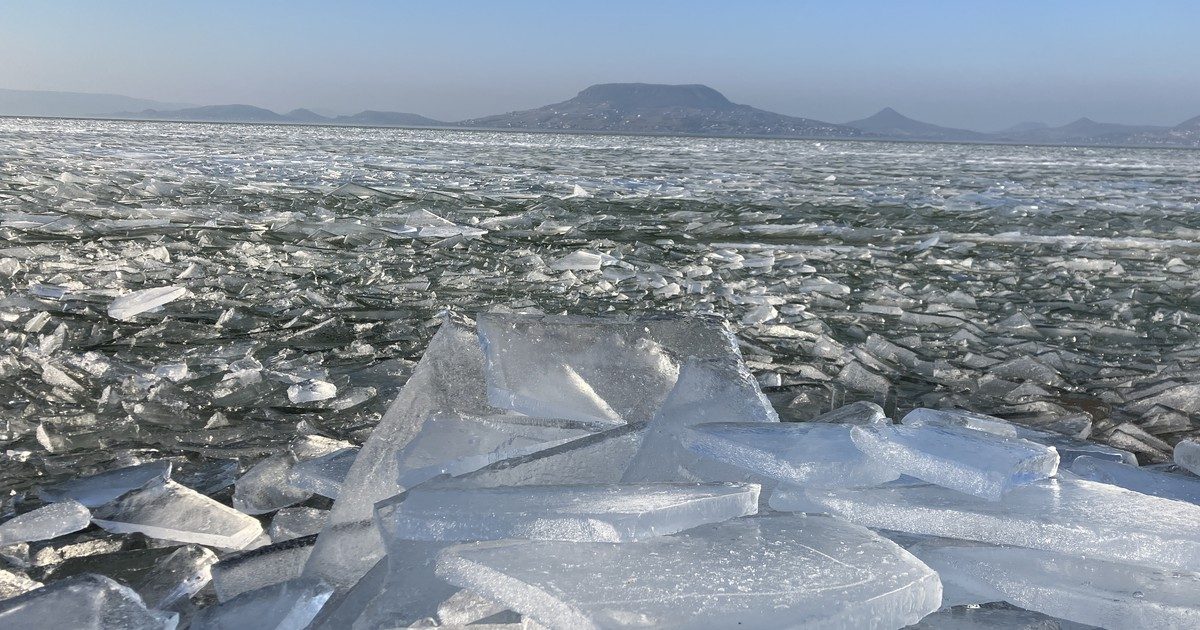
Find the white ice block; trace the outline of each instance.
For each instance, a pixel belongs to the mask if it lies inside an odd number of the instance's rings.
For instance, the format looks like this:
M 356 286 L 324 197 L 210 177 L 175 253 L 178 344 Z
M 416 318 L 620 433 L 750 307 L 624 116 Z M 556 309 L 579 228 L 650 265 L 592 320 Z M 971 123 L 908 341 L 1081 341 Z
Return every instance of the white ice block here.
M 987 601 L 1003 600 L 1018 606 L 1053 616 L 1115 630 L 1153 628 L 1200 628 L 1200 574 L 1105 561 L 1035 549 L 971 544 L 966 542 L 936 540 L 913 546 L 910 550 L 939 573 L 948 590 L 954 584 L 957 592 L 974 594 Z
M 46 540 L 87 528 L 91 521 L 91 512 L 82 504 L 76 501 L 70 500 L 44 506 L 19 515 L 0 524 L 0 547 L 22 542 Z
M 212 546 L 225 549 L 243 549 L 263 533 L 262 526 L 256 519 L 224 505 L 208 497 L 172 481 L 162 482 L 128 493 L 94 511 L 93 520 L 99 526 L 113 533 L 141 533 L 153 538 Z
M 752 422 L 777 424 L 780 418 L 762 393 L 757 382 L 740 360 L 693 360 L 684 363 L 675 386 L 647 426 L 646 437 L 622 479 L 627 482 L 658 481 L 692 482 L 709 481 L 749 481 L 753 478 L 743 469 L 715 460 L 703 458 L 687 448 L 684 443 L 689 427 L 707 422 Z
M 128 320 L 139 314 L 159 307 L 182 297 L 186 294 L 186 288 L 178 286 L 165 286 L 135 291 L 121 296 L 112 301 L 107 310 L 109 317 L 120 320 Z
M 873 488 L 833 489 L 781 488 L 771 495 L 769 506 L 780 511 L 820 509 L 868 527 L 1084 555 L 1100 559 L 1190 570 L 1200 566 L 1200 506 L 1146 495 L 1115 486 L 1078 479 L 1050 479 L 1015 490 L 999 501 L 989 501 L 929 484 L 894 484 Z
M 684 435 L 684 443 L 689 449 L 703 457 L 723 462 L 781 482 L 821 487 L 846 487 L 876 485 L 899 478 L 898 473 L 866 456 L 853 443 L 850 436 L 851 425 L 810 422 L 709 423 L 692 426 Z
M 734 520 L 644 541 L 623 544 L 536 541 L 465 544 L 447 549 L 440 557 L 436 571 L 445 579 L 504 605 L 548 627 L 578 629 L 631 627 L 714 628 L 798 628 L 847 629 L 896 628 L 912 623 L 939 607 L 942 591 L 936 574 L 897 545 L 863 528 L 830 517 L 775 515 Z
M 951 426 L 932 424 L 917 425 L 888 425 L 854 426 L 851 431 L 851 439 L 860 450 L 874 460 L 896 471 L 925 481 L 984 498 L 996 500 L 1013 489 L 1055 475 L 1060 457 L 1054 449 L 1018 438 Z
M 1173 458 L 1176 464 L 1195 474 L 1200 475 L 1200 440 L 1193 438 L 1189 438 L 1180 441 L 1175 446 L 1173 450 Z
M 179 622 L 177 613 L 148 610 L 136 592 L 107 577 L 93 574 L 85 574 L 64 579 L 8 600 L 0 601 L 0 628 L 30 630 L 174 630 Z
M 37 489 L 40 499 L 49 502 L 73 499 L 90 508 L 98 507 L 129 491 L 142 487 L 156 479 L 166 480 L 170 478 L 173 464 L 168 459 L 120 468 Z
M 196 615 L 190 626 L 191 630 L 302 630 L 307 627 L 333 593 L 333 589 L 319 580 L 300 578 L 243 593 L 223 603 L 206 608 Z
M 493 488 L 442 488 L 421 486 L 377 506 L 376 519 L 385 538 L 448 541 L 493 540 L 508 538 L 558 540 L 623 542 L 670 534 L 708 523 L 713 523 L 756 513 L 759 487 L 753 484 L 714 483 L 693 485 L 689 484 L 648 483 L 642 484 L 499 487 Z
M 1086 456 L 1078 457 L 1072 464 L 1070 471 L 1081 478 L 1093 481 L 1111 484 L 1146 494 L 1168 499 L 1200 504 L 1200 478 L 1193 475 L 1169 473 Z
M 486 371 L 489 401 L 495 406 L 535 416 L 558 417 L 615 424 L 649 420 L 675 384 L 681 361 L 689 356 L 704 358 L 738 358 L 735 340 L 724 327 L 706 319 L 673 317 L 616 319 L 485 314 L 479 318 L 479 334 L 487 358 Z

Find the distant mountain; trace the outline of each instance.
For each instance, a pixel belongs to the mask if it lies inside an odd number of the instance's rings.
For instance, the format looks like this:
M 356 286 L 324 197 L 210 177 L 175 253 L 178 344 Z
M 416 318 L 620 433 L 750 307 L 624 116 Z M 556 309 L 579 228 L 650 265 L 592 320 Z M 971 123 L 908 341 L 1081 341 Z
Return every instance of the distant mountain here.
M 447 123 L 412 113 L 367 110 L 350 116 L 339 116 L 333 121 L 337 124 L 373 126 L 419 127 L 430 126 L 446 126 Z
M 986 134 L 968 130 L 945 127 L 908 118 L 890 107 L 886 107 L 877 113 L 867 118 L 848 122 L 843 124 L 871 134 L 888 138 L 914 140 L 943 141 L 982 141 L 988 139 Z
M 325 116 L 308 109 L 300 108 L 291 111 L 284 115 L 288 120 L 300 123 L 317 124 L 327 124 L 332 122 L 332 118 Z
M 138 112 L 122 112 L 111 115 L 115 117 L 154 120 L 217 122 L 237 122 L 278 123 L 289 122 L 288 118 L 270 110 L 254 106 L 241 104 L 216 105 L 169 110 L 148 109 Z
M 538 108 L 462 121 L 459 126 L 478 128 L 555 131 L 719 135 L 838 138 L 855 138 L 863 135 L 861 131 L 840 125 L 778 114 L 731 102 L 719 92 L 707 86 L 629 83 L 596 84 L 580 92 L 572 99 Z
M 1041 122 L 1021 122 L 997 133 L 1001 135 L 1006 134 L 1018 134 L 1046 129 L 1050 126 L 1045 123 Z
M 1157 135 L 1169 128 L 1154 126 L 1139 126 L 1097 122 L 1085 117 L 1062 126 L 1033 129 L 997 134 L 998 139 L 1013 141 L 1052 144 L 1129 144 L 1134 136 Z
M 67 92 L 18 90 L 0 89 L 0 115 L 15 116 L 78 117 L 92 117 L 101 116 L 117 111 L 138 111 L 148 109 L 176 109 L 190 106 L 186 104 L 177 104 L 110 94 L 102 94 Z

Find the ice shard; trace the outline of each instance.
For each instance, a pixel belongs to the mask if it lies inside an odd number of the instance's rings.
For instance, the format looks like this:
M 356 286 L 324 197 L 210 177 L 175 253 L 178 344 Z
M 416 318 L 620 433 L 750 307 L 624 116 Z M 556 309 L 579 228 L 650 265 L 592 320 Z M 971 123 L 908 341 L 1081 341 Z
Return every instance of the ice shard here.
M 201 544 L 226 549 L 242 549 L 263 534 L 262 525 L 254 518 L 219 503 L 212 499 L 172 481 L 161 483 L 155 483 L 129 493 L 97 509 L 93 514 L 93 522 L 110 532 L 121 533 L 141 533 L 153 538 L 172 541 Z
M 684 445 L 689 426 L 709 422 L 750 422 L 777 424 L 779 417 L 760 389 L 757 382 L 740 360 L 727 358 L 707 361 L 692 359 L 684 364 L 674 387 L 648 424 L 644 441 L 622 478 L 625 482 L 655 481 L 695 482 L 702 481 L 738 481 L 751 479 L 744 469 L 730 466 L 722 461 L 702 458 Z
M 223 603 L 206 608 L 196 615 L 189 627 L 193 630 L 302 630 L 307 627 L 333 593 L 333 589 L 318 580 L 300 578 L 243 593 Z
M 1073 461 L 1070 471 L 1081 478 L 1114 485 L 1157 497 L 1200 504 L 1200 477 L 1188 474 L 1179 474 L 1149 469 L 1111 461 L 1082 456 Z
M 226 601 L 242 593 L 300 577 L 316 541 L 316 534 L 280 542 L 225 557 L 211 568 L 212 582 L 219 601 Z
M 845 487 L 874 485 L 897 479 L 899 473 L 863 454 L 853 443 L 850 436 L 851 425 L 812 422 L 796 423 L 749 422 L 745 423 L 709 423 L 690 426 L 683 439 L 685 445 L 699 455 L 753 472 L 766 478 L 788 483 L 821 487 Z
M 358 453 L 359 448 L 344 448 L 329 454 L 296 463 L 288 473 L 287 482 L 292 487 L 335 500 L 340 493 L 342 484 Z
M 901 473 L 932 483 L 994 501 L 1013 489 L 1055 475 L 1060 457 L 1054 449 L 1018 438 L 998 435 L 976 430 L 934 424 L 910 425 L 856 426 L 851 429 L 851 439 L 860 450 L 875 461 Z
M 209 549 L 195 545 L 185 545 L 178 548 L 157 562 L 133 587 L 141 596 L 148 607 L 159 609 L 170 609 L 177 604 L 194 596 L 211 582 L 211 569 L 218 559 L 216 554 Z
M 22 542 L 46 540 L 84 529 L 90 525 L 91 513 L 84 505 L 76 501 L 69 500 L 64 502 L 54 503 L 19 515 L 0 524 L 0 547 Z
M 550 628 L 613 628 L 638 626 L 702 627 L 897 628 L 917 621 L 940 606 L 941 586 L 935 573 L 895 544 L 863 528 L 830 517 L 776 515 L 733 520 L 639 542 L 619 544 L 537 541 L 464 544 L 445 550 L 438 561 L 437 573 L 448 581 L 504 605 Z
M 136 592 L 107 577 L 90 574 L 65 579 L 7 600 L 0 601 L 0 627 L 17 629 L 94 630 L 174 630 L 179 622 L 177 613 L 148 610 Z
M 675 384 L 681 362 L 689 357 L 727 359 L 739 356 L 731 334 L 720 325 L 709 320 L 675 317 L 614 319 L 486 314 L 479 317 L 479 334 L 485 351 L 488 400 L 494 406 L 534 416 L 557 417 L 614 424 L 649 420 Z
M 169 460 L 160 460 L 143 464 L 125 467 L 40 488 L 38 492 L 39 497 L 48 502 L 73 499 L 90 508 L 96 508 L 112 500 L 125 493 L 142 487 L 156 479 L 166 480 L 171 478 L 172 464 Z
M 683 484 L 647 483 L 640 484 L 499 487 L 493 488 L 459 488 L 417 487 L 394 499 L 382 502 L 376 507 L 376 519 L 385 538 L 448 541 L 495 540 L 506 538 L 621 542 L 674 533 L 708 523 L 718 522 L 756 513 L 759 488 L 752 484 Z
M 129 320 L 141 313 L 157 308 L 180 298 L 186 294 L 186 288 L 177 286 L 165 286 L 131 292 L 115 299 L 108 307 L 108 315 L 114 319 L 123 320 Z
M 897 482 L 876 488 L 824 489 L 781 488 L 771 495 L 769 506 L 780 511 L 820 509 L 867 527 L 1091 556 L 1098 559 L 1190 570 L 1200 565 L 1200 531 L 1194 526 L 1200 517 L 1200 506 L 1146 495 L 1115 486 L 1083 480 L 1061 478 L 1041 481 L 1012 491 L 998 501 L 990 501 L 930 484 Z
M 291 483 L 291 472 L 296 463 L 296 457 L 290 453 L 269 456 L 253 466 L 236 481 L 232 502 L 234 508 L 244 513 L 254 515 L 267 513 L 305 501 L 313 495 L 309 489 L 297 487 Z
M 1200 440 L 1193 438 L 1189 438 L 1180 441 L 1176 444 L 1173 450 L 1173 458 L 1175 463 L 1191 472 L 1200 476 Z
M 912 546 L 910 550 L 940 574 L 948 596 L 953 590 L 959 599 L 993 601 L 1001 600 L 1049 615 L 1113 630 L 1135 630 L 1145 628 L 1200 628 L 1200 574 L 1105 561 L 1074 555 L 1016 547 L 977 545 L 961 542 L 936 540 Z M 957 601 L 956 603 L 981 603 L 977 601 Z
M 278 511 L 272 519 L 267 533 L 275 543 L 320 533 L 327 522 L 330 513 L 326 510 L 304 507 L 285 508 Z

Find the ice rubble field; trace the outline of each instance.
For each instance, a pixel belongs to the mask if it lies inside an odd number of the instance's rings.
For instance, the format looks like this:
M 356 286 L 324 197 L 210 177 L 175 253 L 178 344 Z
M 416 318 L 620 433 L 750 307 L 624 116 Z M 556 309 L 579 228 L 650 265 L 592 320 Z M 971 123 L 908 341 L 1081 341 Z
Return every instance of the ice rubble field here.
M 0 139 L 0 627 L 400 627 L 414 625 L 501 627 L 747 626 L 876 627 L 917 627 L 1195 627 L 1197 549 L 1200 443 L 1190 441 L 1200 409 L 1197 339 L 1200 171 L 1193 151 L 681 139 L 1 119 Z M 709 320 L 628 320 L 522 333 L 507 313 L 703 313 L 728 320 L 735 342 Z M 483 313 L 479 326 L 443 312 Z

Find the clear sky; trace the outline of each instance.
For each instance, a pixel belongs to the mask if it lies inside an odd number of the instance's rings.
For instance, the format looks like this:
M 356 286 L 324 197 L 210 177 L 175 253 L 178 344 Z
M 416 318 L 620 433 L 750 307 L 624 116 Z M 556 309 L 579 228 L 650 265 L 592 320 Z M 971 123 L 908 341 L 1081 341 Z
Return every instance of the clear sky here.
M 1081 116 L 1112 122 L 1174 124 L 1200 113 L 1200 1 L 923 0 L 769 1 L 461 1 L 121 1 L 0 0 L 0 87 L 113 93 L 194 104 L 247 103 L 284 111 L 301 106 L 349 113 L 364 109 L 411 111 L 447 121 L 563 101 L 591 83 L 628 81 L 708 84 L 735 101 L 783 113 L 839 122 L 866 116 L 886 105 L 935 123 L 991 130 L 1028 120 L 1060 124 Z

